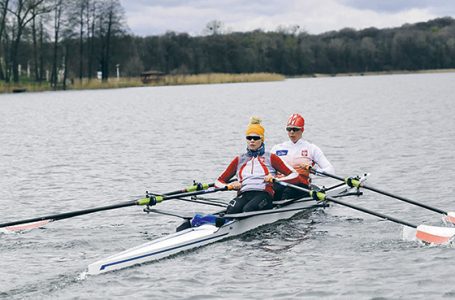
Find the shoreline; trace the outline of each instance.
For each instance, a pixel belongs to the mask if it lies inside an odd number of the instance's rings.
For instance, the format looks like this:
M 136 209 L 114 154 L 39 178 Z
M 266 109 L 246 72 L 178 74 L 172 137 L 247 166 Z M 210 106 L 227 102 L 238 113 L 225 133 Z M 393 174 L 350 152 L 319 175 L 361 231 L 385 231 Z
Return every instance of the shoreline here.
M 296 76 L 288 77 L 289 78 L 317 78 L 336 77 L 340 77 L 363 76 L 367 76 L 390 75 L 395 75 L 418 74 L 427 74 L 450 73 L 455 73 L 455 67 L 450 69 L 439 69 L 417 70 L 412 71 L 404 70 L 385 71 L 363 72 L 359 72 L 337 73 L 331 74 L 321 73 L 317 73 L 309 75 Z
M 66 89 L 61 88 L 55 89 L 51 88 L 48 83 L 10 84 L 0 83 L 0 94 L 22 93 L 35 92 L 73 90 L 85 90 L 108 89 L 135 87 L 147 87 L 170 86 L 185 85 L 208 84 L 240 83 L 255 82 L 280 81 L 287 79 L 310 78 L 344 77 L 365 76 L 397 75 L 410 74 L 428 74 L 455 73 L 455 69 L 431 69 L 429 70 L 424 70 L 406 71 L 408 70 L 394 71 L 357 72 L 326 74 L 324 73 L 317 73 L 305 75 L 291 76 L 286 76 L 274 73 L 247 73 L 243 74 L 221 73 L 211 73 L 192 75 L 165 75 L 162 79 L 147 83 L 143 83 L 139 77 L 121 78 L 112 78 L 107 82 L 102 82 L 97 79 L 90 80 L 85 79 L 81 82 L 77 82 L 67 85 Z
M 208 84 L 233 83 L 261 82 L 274 81 L 282 81 L 286 79 L 284 75 L 273 73 L 245 73 L 241 74 L 223 73 L 204 73 L 206 74 L 188 75 L 181 74 L 173 75 L 164 75 L 144 83 L 140 77 L 129 77 L 111 78 L 106 82 L 96 79 L 73 80 L 72 83 L 68 82 L 65 89 L 62 85 L 55 89 L 50 86 L 48 82 L 40 83 L 35 82 L 14 84 L 12 83 L 0 83 L 0 93 L 4 94 L 11 93 L 37 92 L 52 91 L 77 90 L 85 90 L 108 89 L 135 87 L 146 87 L 169 86 L 185 85 Z

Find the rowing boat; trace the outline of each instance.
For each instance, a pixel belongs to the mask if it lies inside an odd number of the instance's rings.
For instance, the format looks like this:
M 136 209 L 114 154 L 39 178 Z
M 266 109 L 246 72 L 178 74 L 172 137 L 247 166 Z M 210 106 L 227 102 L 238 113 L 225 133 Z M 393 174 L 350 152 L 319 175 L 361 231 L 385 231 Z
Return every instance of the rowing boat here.
M 214 224 L 206 224 L 196 227 L 192 227 L 149 242 L 113 255 L 90 264 L 87 269 L 87 275 L 95 275 L 136 265 L 161 259 L 178 253 L 184 251 L 196 248 L 245 233 L 261 226 L 273 223 L 280 220 L 288 219 L 303 211 L 309 211 L 327 206 L 325 202 L 317 202 L 312 198 L 304 198 L 300 199 L 288 200 L 274 202 L 274 209 L 227 215 L 221 215 L 226 221 L 224 224 L 218 227 Z M 333 191 L 338 197 L 350 194 L 345 188 L 342 193 L 339 189 Z
M 267 211 L 259 211 L 263 214 L 252 214 L 249 216 L 244 214 L 228 215 L 226 216 L 233 219 L 227 221 L 224 225 L 218 227 L 213 224 L 204 224 L 198 227 L 192 227 L 127 250 L 100 260 L 89 265 L 87 274 L 91 275 L 95 275 L 106 272 L 120 269 L 147 262 L 158 260 L 183 251 L 196 248 L 228 238 L 239 235 L 264 225 L 273 223 L 279 220 L 291 218 L 293 216 L 302 211 L 322 207 L 323 204 L 315 204 L 313 199 L 301 199 L 282 208 L 278 208 Z

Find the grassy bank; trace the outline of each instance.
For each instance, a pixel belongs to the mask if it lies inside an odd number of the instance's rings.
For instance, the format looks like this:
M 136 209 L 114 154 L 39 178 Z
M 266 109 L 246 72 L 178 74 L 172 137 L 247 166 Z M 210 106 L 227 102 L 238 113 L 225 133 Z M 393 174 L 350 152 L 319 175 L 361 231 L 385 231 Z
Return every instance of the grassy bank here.
M 96 79 L 88 80 L 74 80 L 71 84 L 67 84 L 66 89 L 71 90 L 96 89 L 103 89 L 150 86 L 183 85 L 198 84 L 236 83 L 245 82 L 280 81 L 286 79 L 283 75 L 272 73 L 259 73 L 237 74 L 213 73 L 208 74 L 188 75 L 166 75 L 156 81 L 148 83 L 143 83 L 139 77 L 119 78 L 111 78 L 107 83 Z M 48 83 L 39 83 L 30 82 L 22 84 L 10 84 L 0 83 L 0 93 L 24 92 L 47 91 L 53 90 Z M 61 86 L 56 90 L 62 90 Z
M 112 78 L 107 82 L 102 82 L 96 79 L 89 80 L 85 79 L 83 81 L 75 80 L 67 85 L 66 90 L 105 89 L 135 87 L 160 86 L 183 85 L 206 84 L 232 83 L 249 82 L 280 81 L 285 79 L 286 77 L 280 74 L 272 73 L 254 73 L 238 74 L 216 73 L 208 73 L 210 74 L 186 75 L 168 75 L 164 76 L 157 81 L 147 83 L 143 83 L 139 77 L 121 77 L 120 79 Z M 404 74 L 448 73 L 455 73 L 455 69 L 435 69 L 437 70 L 397 71 L 365 72 L 357 73 L 345 73 L 325 74 L 319 73 L 307 75 L 294 76 L 291 78 L 307 78 L 330 77 L 361 76 L 383 75 Z M 30 82 L 19 84 L 7 84 L 0 81 L 0 93 L 27 92 L 49 91 L 53 90 L 47 82 L 41 83 Z M 59 86 L 57 90 L 62 90 L 62 86 Z

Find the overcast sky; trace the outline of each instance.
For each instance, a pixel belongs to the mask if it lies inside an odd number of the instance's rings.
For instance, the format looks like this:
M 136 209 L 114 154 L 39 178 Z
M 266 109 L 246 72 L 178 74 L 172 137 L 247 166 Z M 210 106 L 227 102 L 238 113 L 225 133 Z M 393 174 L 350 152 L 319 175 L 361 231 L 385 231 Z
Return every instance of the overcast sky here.
M 370 27 L 384 28 L 401 26 L 403 24 L 430 20 L 439 17 L 450 16 L 455 18 L 455 0 L 120 0 L 126 12 L 127 22 L 132 33 L 143 36 L 162 34 L 167 31 L 186 32 L 192 35 L 201 35 L 208 21 L 215 20 L 221 21 L 226 29 L 230 31 L 249 31 L 257 29 L 262 29 L 266 31 L 275 30 L 280 26 L 288 26 L 299 25 L 301 29 L 313 34 L 349 27 L 359 29 Z

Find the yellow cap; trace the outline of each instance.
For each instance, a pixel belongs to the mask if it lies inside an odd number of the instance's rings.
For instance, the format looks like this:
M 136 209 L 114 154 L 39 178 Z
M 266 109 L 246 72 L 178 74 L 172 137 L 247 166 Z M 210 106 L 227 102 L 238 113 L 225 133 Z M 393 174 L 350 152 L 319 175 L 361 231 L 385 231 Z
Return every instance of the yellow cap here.
M 246 132 L 246 136 L 254 134 L 261 136 L 261 138 L 264 142 L 264 133 L 265 131 L 262 125 L 261 124 L 261 119 L 257 117 L 254 116 L 250 118 L 250 122 L 247 128 Z

